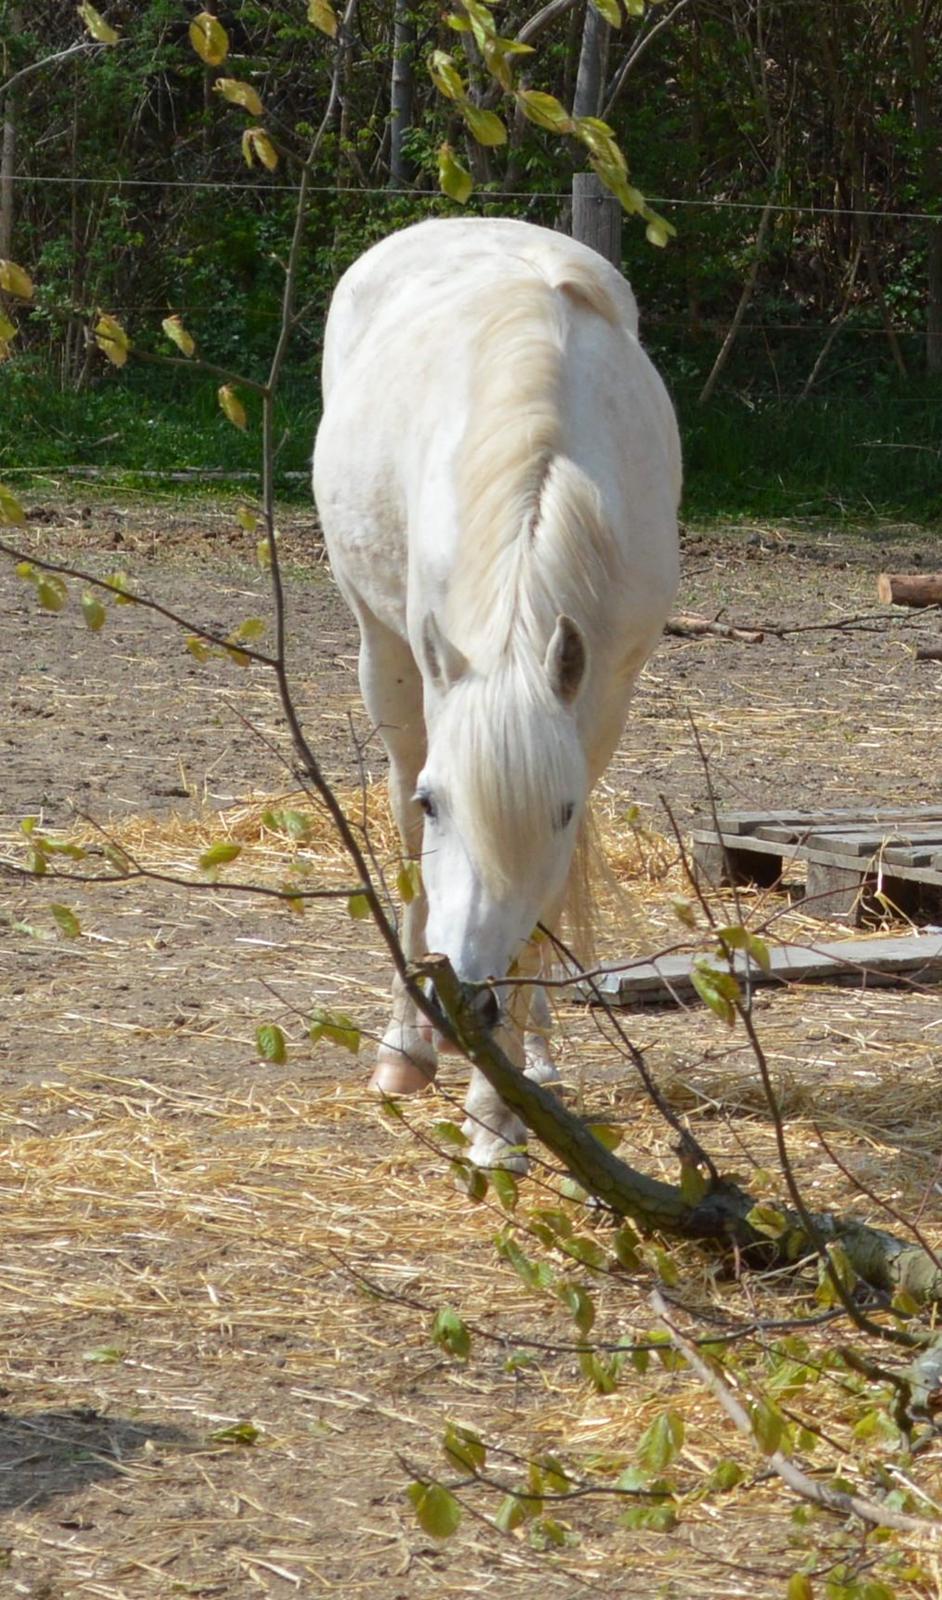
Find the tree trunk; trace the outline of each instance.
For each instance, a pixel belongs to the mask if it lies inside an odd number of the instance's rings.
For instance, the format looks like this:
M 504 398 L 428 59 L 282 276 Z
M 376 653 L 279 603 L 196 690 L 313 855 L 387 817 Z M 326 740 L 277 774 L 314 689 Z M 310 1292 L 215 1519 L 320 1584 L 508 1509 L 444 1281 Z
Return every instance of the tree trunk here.
M 940 130 L 933 104 L 929 48 L 926 35 L 926 8 L 921 0 L 913 0 L 908 9 L 910 59 L 912 68 L 912 93 L 913 115 L 921 164 L 921 190 L 924 203 L 934 209 L 942 189 L 942 157 L 939 144 Z M 926 291 L 926 370 L 931 375 L 942 373 L 942 220 L 928 224 Z
M 414 174 L 412 164 L 404 150 L 404 138 L 413 126 L 415 31 L 414 15 L 411 9 L 412 0 L 395 0 L 394 34 L 391 91 L 390 144 L 390 187 L 398 189 L 407 187 L 411 184 Z
M 0 258 L 11 258 L 13 254 L 13 236 L 15 211 L 14 196 L 15 187 L 14 178 L 16 151 L 18 96 L 15 90 L 11 90 L 3 99 L 3 119 L 0 131 Z M 11 38 L 22 31 L 22 12 L 19 5 L 15 4 L 9 8 L 8 23 Z

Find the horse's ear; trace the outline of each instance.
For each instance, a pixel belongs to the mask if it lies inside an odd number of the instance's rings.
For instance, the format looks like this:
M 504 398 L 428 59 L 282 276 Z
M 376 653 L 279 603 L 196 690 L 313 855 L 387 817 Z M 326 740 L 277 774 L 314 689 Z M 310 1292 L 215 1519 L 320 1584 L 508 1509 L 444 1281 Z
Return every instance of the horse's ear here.
M 463 677 L 468 668 L 467 660 L 460 650 L 448 639 L 439 626 L 432 612 L 427 612 L 422 627 L 421 638 L 424 672 L 440 692 L 447 692 Z
M 561 702 L 566 705 L 572 704 L 576 698 L 584 680 L 587 664 L 587 648 L 582 632 L 574 620 L 565 615 L 559 615 L 546 652 L 544 663 L 552 689 Z

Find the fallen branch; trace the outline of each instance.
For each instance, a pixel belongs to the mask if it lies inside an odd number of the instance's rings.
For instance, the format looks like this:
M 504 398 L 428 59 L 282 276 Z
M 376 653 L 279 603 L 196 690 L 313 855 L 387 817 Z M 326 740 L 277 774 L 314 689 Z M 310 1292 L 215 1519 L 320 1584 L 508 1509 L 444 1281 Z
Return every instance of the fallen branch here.
M 428 1008 L 423 980 L 431 979 L 457 1045 L 503 1100 L 587 1191 L 618 1216 L 630 1218 L 646 1231 L 734 1248 L 764 1265 L 793 1265 L 799 1257 L 824 1245 L 839 1243 L 858 1278 L 880 1293 L 891 1297 L 903 1288 L 919 1303 L 942 1302 L 942 1274 L 925 1250 L 857 1220 L 828 1213 L 811 1213 L 808 1220 L 816 1236 L 813 1241 L 796 1210 L 782 1209 L 782 1232 L 773 1240 L 749 1221 L 756 1199 L 730 1179 L 708 1180 L 701 1198 L 691 1203 L 679 1187 L 639 1172 L 603 1146 L 580 1119 L 567 1110 L 553 1093 L 525 1077 L 481 1026 L 474 1012 L 475 988 L 463 985 L 444 956 L 430 956 L 406 970 L 407 989 L 424 1013 Z
M 918 646 L 915 653 L 915 660 L 920 661 L 942 661 L 942 639 L 930 641 Z
M 763 630 L 744 628 L 706 618 L 697 614 L 689 613 L 680 613 L 670 618 L 664 629 L 665 634 L 678 637 L 693 638 L 704 636 L 712 636 L 727 640 L 750 643 L 762 643 L 764 636 Z
M 859 1496 L 832 1488 L 811 1478 L 779 1450 L 765 1456 L 769 1465 L 795 1493 L 805 1500 L 845 1517 L 852 1515 L 867 1523 L 917 1535 L 934 1543 L 938 1542 L 940 1531 L 939 1526 L 926 1520 L 910 1516 Z M 663 1298 L 656 1289 L 650 1297 L 650 1302 L 677 1349 L 743 1435 L 755 1440 L 752 1422 L 746 1409 L 721 1377 L 716 1365 L 708 1363 L 671 1320 Z

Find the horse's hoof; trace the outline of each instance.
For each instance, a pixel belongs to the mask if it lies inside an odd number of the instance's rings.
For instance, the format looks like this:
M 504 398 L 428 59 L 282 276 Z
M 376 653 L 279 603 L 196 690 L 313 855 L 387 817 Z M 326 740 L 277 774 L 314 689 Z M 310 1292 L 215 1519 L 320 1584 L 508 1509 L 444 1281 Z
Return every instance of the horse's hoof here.
M 473 1165 L 483 1170 L 500 1169 L 522 1177 L 529 1172 L 529 1158 L 525 1149 L 521 1148 L 525 1134 L 523 1130 L 520 1144 L 514 1145 L 502 1136 L 482 1127 L 474 1119 L 468 1118 L 461 1128 L 468 1141 L 467 1157 Z
M 501 1140 L 494 1140 L 476 1149 L 473 1145 L 468 1153 L 471 1164 L 484 1171 L 499 1169 L 517 1176 L 526 1176 L 529 1170 L 530 1162 L 526 1152 Z
M 379 1093 L 390 1096 L 403 1096 L 417 1093 L 429 1087 L 434 1080 L 434 1069 L 422 1067 L 399 1051 L 380 1052 L 377 1063 L 368 1085 Z

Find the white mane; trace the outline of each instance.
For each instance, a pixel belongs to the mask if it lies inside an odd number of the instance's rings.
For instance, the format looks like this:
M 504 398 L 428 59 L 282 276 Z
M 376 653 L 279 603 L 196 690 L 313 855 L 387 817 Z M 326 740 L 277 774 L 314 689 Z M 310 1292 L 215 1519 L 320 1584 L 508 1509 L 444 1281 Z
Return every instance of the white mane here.
M 477 667 L 486 669 L 506 654 L 538 653 L 541 658 L 560 611 L 564 610 L 583 626 L 596 617 L 618 560 L 618 548 L 605 521 L 596 488 L 575 463 L 563 454 L 562 365 L 568 318 L 588 312 L 618 326 L 617 310 L 588 272 L 578 276 L 568 267 L 566 277 L 555 284 L 535 272 L 501 285 L 483 308 L 470 387 L 468 424 L 456 469 L 461 540 L 444 616 L 445 631 Z
M 602 649 L 598 623 L 608 615 L 607 595 L 617 582 L 620 556 L 594 484 L 563 451 L 562 370 L 568 318 L 589 313 L 618 326 L 617 310 L 588 271 L 579 275 L 567 266 L 565 279 L 552 283 L 536 272 L 500 286 L 483 310 L 470 391 L 469 421 L 458 463 L 460 543 L 444 616 L 445 631 L 469 659 L 473 675 L 453 693 L 461 696 L 461 736 L 452 747 L 454 794 L 462 828 L 486 877 L 496 889 L 512 882 L 520 861 L 527 858 L 533 830 L 558 826 L 560 807 L 585 794 L 585 772 L 561 738 L 556 701 L 542 662 L 560 611 L 571 615 Z M 571 876 L 570 901 L 584 902 L 587 873 L 586 828 L 581 828 Z M 587 920 L 581 909 L 574 919 L 584 934 Z

